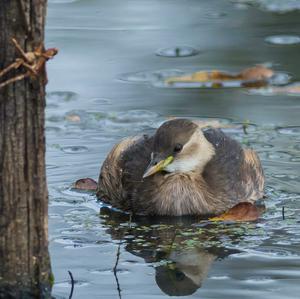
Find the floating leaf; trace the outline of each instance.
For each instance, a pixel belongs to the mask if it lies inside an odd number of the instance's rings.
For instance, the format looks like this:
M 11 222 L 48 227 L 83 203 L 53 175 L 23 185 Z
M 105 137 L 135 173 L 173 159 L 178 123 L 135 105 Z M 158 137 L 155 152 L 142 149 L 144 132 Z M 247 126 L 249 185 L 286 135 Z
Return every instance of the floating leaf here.
M 207 71 L 201 71 L 188 75 L 173 77 L 168 78 L 165 82 L 166 84 L 187 83 L 202 83 L 204 87 L 220 88 L 221 87 L 237 87 L 241 86 L 250 87 L 257 87 L 266 85 L 268 84 L 267 80 L 274 76 L 274 71 L 261 65 L 258 65 L 253 67 L 245 69 L 239 73 L 235 74 L 217 70 Z
M 90 178 L 82 178 L 84 179 L 80 179 L 75 182 L 74 187 L 76 189 L 90 191 L 95 191 L 97 188 L 97 182 L 94 180 Z
M 264 210 L 264 208 L 258 207 L 255 205 L 251 203 L 247 202 L 241 202 L 230 209 L 226 212 L 218 216 L 209 219 L 212 221 L 256 221 Z
M 81 119 L 79 115 L 75 114 L 69 114 L 65 116 L 65 119 L 70 122 L 77 122 L 77 123 L 81 121 Z
M 257 65 L 257 66 L 245 69 L 241 73 L 237 75 L 240 76 L 240 79 L 246 81 L 258 81 L 265 80 L 270 78 L 274 75 L 274 71 L 261 65 Z

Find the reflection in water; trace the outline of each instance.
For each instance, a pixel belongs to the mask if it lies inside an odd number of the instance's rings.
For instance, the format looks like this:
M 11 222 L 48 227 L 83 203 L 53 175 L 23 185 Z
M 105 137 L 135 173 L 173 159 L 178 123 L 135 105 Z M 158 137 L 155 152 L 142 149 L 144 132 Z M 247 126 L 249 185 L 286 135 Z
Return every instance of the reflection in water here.
M 156 267 L 156 274 L 155 278 L 157 284 L 164 293 L 173 296 L 183 296 L 193 294 L 197 289 L 201 287 L 203 281 L 206 277 L 211 265 L 216 258 L 216 256 L 196 247 L 194 248 L 181 251 L 182 250 L 177 250 L 171 251 L 169 259 L 173 263 Z
M 216 225 L 208 222 L 202 221 L 205 227 L 197 227 L 195 223 L 198 218 L 190 217 L 139 217 L 131 219 L 130 215 L 119 212 L 106 207 L 102 207 L 100 212 L 100 216 L 104 221 L 103 225 L 107 227 L 107 231 L 113 239 L 121 240 L 125 240 L 125 250 L 144 259 L 146 263 L 153 263 L 155 266 L 155 280 L 159 288 L 166 294 L 173 296 L 185 296 L 193 294 L 197 289 L 201 287 L 214 261 L 218 259 L 222 259 L 232 254 L 240 252 L 238 250 L 225 248 L 221 244 L 218 233 L 222 234 L 225 232 L 219 232 Z M 234 234 L 232 237 L 234 239 L 242 236 Z M 116 275 L 118 288 L 119 290 L 119 281 Z

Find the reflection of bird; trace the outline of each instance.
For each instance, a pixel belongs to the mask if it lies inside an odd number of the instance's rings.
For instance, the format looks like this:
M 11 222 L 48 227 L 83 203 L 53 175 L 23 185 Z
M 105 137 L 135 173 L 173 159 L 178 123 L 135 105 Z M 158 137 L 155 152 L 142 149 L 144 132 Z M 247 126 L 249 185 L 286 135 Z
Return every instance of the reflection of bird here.
M 212 264 L 217 257 L 201 248 L 195 247 L 185 250 L 173 250 L 170 254 L 169 259 L 172 263 L 156 267 L 156 281 L 161 290 L 165 293 L 171 296 L 184 296 L 192 294 L 199 288 L 200 288 L 208 273 Z
M 218 214 L 243 201 L 253 202 L 263 196 L 264 176 L 259 159 L 255 152 L 249 149 L 243 149 L 238 142 L 225 135 L 221 130 L 213 129 L 204 129 L 192 121 L 185 119 L 173 119 L 162 124 L 153 136 L 134 137 L 123 140 L 113 148 L 103 164 L 99 178 L 97 196 L 104 201 L 124 210 L 131 211 L 135 213 L 154 215 L 195 215 Z
M 100 215 L 105 232 L 110 235 L 113 240 L 121 240 L 123 245 L 121 248 L 136 256 L 143 258 L 146 264 L 151 264 L 155 269 L 155 280 L 160 289 L 165 293 L 171 296 L 186 296 L 194 293 L 203 285 L 211 267 L 214 267 L 214 261 L 224 259 L 233 254 L 240 253 L 239 250 L 223 247 L 232 243 L 236 244 L 243 239 L 243 230 L 237 231 L 228 226 L 225 229 L 214 223 L 206 222 L 205 226 L 198 227 L 193 225 L 200 220 L 193 217 L 149 217 L 135 216 L 131 217 L 127 214 L 103 206 L 100 211 Z M 226 233 L 226 242 L 222 236 Z M 227 274 L 230 269 L 225 269 Z

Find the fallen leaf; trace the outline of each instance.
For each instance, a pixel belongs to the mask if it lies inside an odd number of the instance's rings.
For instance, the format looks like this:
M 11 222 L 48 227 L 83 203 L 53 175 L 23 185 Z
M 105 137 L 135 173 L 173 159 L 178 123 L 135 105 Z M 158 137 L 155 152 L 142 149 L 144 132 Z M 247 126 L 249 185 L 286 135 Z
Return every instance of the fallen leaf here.
M 178 77 L 172 77 L 166 80 L 166 83 L 187 82 L 204 82 L 221 81 L 238 79 L 237 77 L 228 73 L 217 71 L 201 71 L 192 74 Z
M 94 180 L 90 178 L 82 178 L 84 179 L 80 179 L 75 182 L 73 188 L 81 190 L 92 191 L 96 191 L 97 187 L 97 182 Z
M 80 116 L 75 114 L 69 114 L 71 115 L 67 115 L 65 118 L 67 121 L 72 122 L 80 122 L 81 120 Z
M 230 209 L 226 212 L 218 216 L 209 219 L 209 220 L 214 221 L 238 221 L 236 222 L 245 221 L 256 221 L 260 216 L 264 210 L 264 208 L 260 207 L 248 202 L 241 202 Z
M 242 80 L 247 81 L 260 81 L 265 80 L 270 78 L 274 75 L 274 71 L 261 65 L 257 65 L 257 66 L 245 69 L 239 75 Z
M 235 74 L 217 70 L 207 71 L 201 71 L 188 75 L 181 76 L 169 78 L 164 82 L 168 84 L 181 83 L 211 83 L 213 88 L 218 88 L 226 86 L 226 82 L 240 82 L 239 86 L 256 87 L 267 85 L 267 80 L 271 78 L 274 74 L 274 71 L 261 65 L 258 65 L 253 67 L 245 69 L 239 73 Z M 233 86 L 228 85 L 229 88 Z

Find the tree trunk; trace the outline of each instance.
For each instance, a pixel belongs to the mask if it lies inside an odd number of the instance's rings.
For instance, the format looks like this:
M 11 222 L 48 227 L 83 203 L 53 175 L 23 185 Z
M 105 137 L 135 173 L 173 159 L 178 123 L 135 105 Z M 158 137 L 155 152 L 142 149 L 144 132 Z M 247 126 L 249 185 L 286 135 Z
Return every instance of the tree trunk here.
M 50 297 L 52 279 L 48 249 L 48 197 L 45 173 L 45 148 L 44 125 L 45 91 L 46 73 L 43 69 L 38 77 L 24 79 L 0 89 L 0 298 L 46 298 Z M 12 63 L 19 56 L 10 38 L 15 38 L 26 52 L 33 50 L 44 42 L 44 30 L 47 0 L 0 0 L 0 70 Z M 4 80 L 25 72 L 24 68 L 12 71 L 0 80 Z

